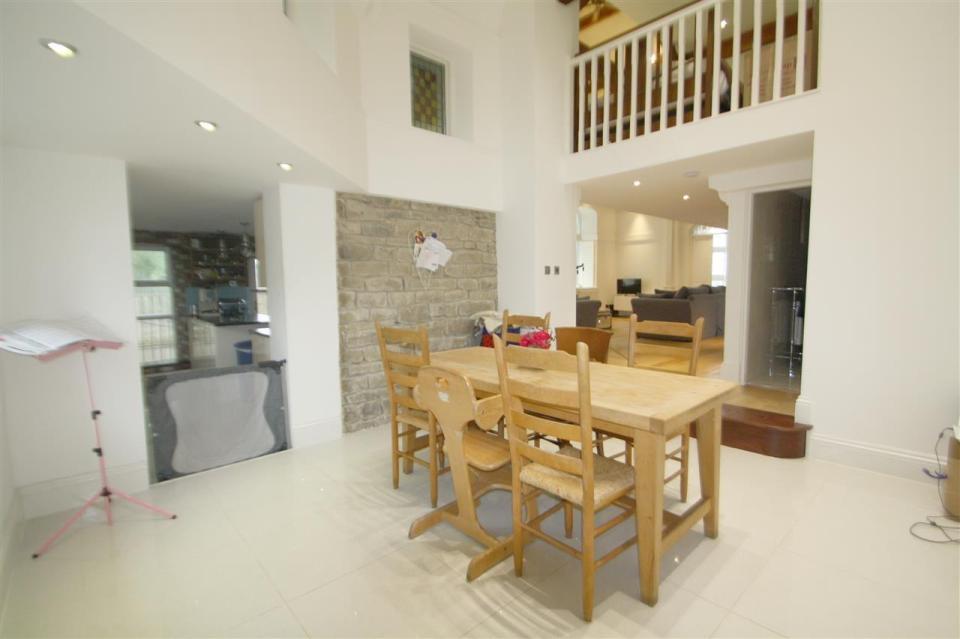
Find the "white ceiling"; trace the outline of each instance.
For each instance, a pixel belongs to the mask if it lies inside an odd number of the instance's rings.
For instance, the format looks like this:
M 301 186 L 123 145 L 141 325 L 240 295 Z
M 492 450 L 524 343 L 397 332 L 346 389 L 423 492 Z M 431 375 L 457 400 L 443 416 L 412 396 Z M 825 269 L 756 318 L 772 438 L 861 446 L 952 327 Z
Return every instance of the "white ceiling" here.
M 727 207 L 707 184 L 710 175 L 811 158 L 813 150 L 813 133 L 807 133 L 652 167 L 580 182 L 582 203 L 674 219 L 692 223 L 727 228 Z M 684 172 L 698 171 L 698 177 L 685 177 Z M 641 186 L 633 187 L 633 180 L 641 180 Z M 681 199 L 684 193 L 691 195 L 688 201 Z
M 128 162 L 130 201 L 134 227 L 158 230 L 240 231 L 240 222 L 251 220 L 253 202 L 262 190 L 280 180 L 327 185 L 335 180 L 326 167 L 292 143 L 71 2 L 1 2 L 0 7 L 0 87 L 3 98 L 0 138 L 5 145 L 123 158 Z M 76 46 L 80 54 L 73 60 L 60 60 L 37 42 L 42 38 L 58 39 Z M 197 119 L 215 120 L 221 128 L 211 135 L 193 125 Z M 275 164 L 280 161 L 294 163 L 294 172 L 282 174 Z

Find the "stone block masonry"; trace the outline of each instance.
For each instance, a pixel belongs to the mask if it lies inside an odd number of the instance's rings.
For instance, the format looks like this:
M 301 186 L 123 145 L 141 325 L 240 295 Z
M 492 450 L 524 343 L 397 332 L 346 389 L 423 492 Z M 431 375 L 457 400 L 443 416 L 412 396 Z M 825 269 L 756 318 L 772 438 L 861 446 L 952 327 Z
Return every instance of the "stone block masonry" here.
M 496 222 L 494 213 L 490 212 L 357 194 L 339 193 L 337 199 L 338 276 L 341 368 L 344 431 L 350 432 L 389 423 L 389 402 L 373 322 L 404 327 L 428 326 L 432 351 L 463 347 L 473 343 L 473 322 L 470 318 L 475 312 L 497 308 Z M 454 253 L 449 263 L 434 273 L 415 268 L 413 262 L 413 239 L 417 230 L 437 233 L 438 238 Z

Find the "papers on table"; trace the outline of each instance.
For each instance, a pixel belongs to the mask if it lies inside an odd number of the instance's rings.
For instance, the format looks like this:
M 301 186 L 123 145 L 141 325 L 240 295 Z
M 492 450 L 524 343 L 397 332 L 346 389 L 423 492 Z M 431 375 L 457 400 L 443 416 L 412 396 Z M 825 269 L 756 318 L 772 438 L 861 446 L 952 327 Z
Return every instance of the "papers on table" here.
M 70 320 L 33 320 L 25 321 L 6 327 L 0 328 L 0 349 L 17 354 L 33 356 L 43 356 L 81 342 L 92 341 L 104 345 L 110 342 L 119 346 L 120 342 L 107 328 L 89 317 Z

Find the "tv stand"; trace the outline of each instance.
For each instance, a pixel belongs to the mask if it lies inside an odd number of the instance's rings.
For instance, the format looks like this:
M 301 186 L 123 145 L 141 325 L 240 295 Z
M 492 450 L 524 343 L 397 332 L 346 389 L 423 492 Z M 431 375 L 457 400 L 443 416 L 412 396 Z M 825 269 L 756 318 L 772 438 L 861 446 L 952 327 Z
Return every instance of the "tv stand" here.
M 632 303 L 630 302 L 637 296 L 634 294 L 617 294 L 614 298 L 614 302 L 612 306 L 612 313 L 617 316 L 622 315 L 628 316 L 633 313 Z

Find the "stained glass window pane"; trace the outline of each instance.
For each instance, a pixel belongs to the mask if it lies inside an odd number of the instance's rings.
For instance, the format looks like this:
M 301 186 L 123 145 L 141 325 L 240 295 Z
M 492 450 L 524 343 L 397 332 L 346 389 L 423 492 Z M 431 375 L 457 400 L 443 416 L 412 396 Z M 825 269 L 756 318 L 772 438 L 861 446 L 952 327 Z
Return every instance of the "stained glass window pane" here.
M 431 131 L 446 134 L 445 79 L 445 68 L 443 64 L 415 53 L 411 53 L 411 80 L 412 122 L 413 126 Z

